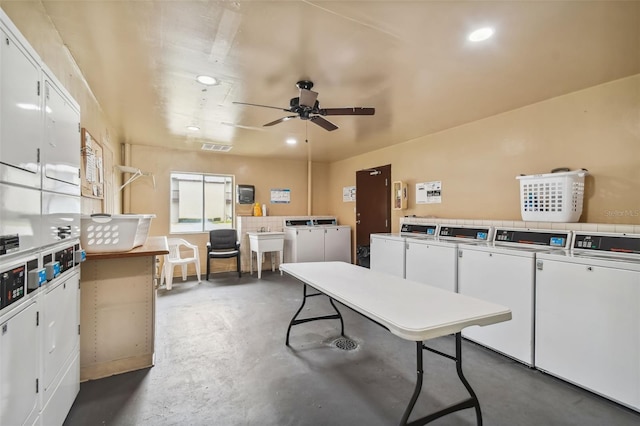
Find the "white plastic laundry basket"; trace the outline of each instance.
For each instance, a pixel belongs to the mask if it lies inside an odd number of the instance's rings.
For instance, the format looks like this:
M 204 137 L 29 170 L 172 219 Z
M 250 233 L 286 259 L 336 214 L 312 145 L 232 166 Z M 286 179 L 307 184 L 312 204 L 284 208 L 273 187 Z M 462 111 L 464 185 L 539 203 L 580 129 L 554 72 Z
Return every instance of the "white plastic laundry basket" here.
M 583 206 L 584 186 L 584 180 L 589 171 L 583 169 L 574 171 L 532 175 L 516 176 L 520 183 L 521 214 L 524 221 L 564 222 L 577 222 L 581 215 Z
M 82 247 L 89 253 L 116 252 L 128 251 L 145 243 L 147 239 L 150 227 L 151 220 L 156 215 L 136 215 L 132 214 L 122 215 L 111 215 L 97 214 L 99 215 L 81 216 L 81 232 L 80 237 Z

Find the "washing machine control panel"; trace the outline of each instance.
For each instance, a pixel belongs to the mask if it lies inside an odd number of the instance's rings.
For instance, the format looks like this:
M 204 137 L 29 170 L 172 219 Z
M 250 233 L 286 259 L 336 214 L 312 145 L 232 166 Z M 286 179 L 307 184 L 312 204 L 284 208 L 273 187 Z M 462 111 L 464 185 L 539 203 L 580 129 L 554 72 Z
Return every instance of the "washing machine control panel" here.
M 401 225 L 401 233 L 423 234 L 429 236 L 435 236 L 437 233 L 437 225 L 433 224 L 405 224 L 407 223 Z
M 448 238 L 471 239 L 482 241 L 488 241 L 491 235 L 491 227 L 482 227 L 478 228 L 472 227 L 458 227 L 442 225 L 440 228 L 439 235 L 441 237 Z
M 0 309 L 4 308 L 22 299 L 25 295 L 26 271 L 26 265 L 22 264 L 13 268 L 0 272 L 0 286 L 1 290 L 0 303 Z
M 529 245 L 538 246 L 545 246 L 557 248 L 567 248 L 571 240 L 571 231 L 536 231 L 512 229 L 496 229 L 494 241 L 497 243 L 508 243 Z
M 640 255 L 640 235 L 628 236 L 630 235 L 614 235 L 596 234 L 578 233 L 577 231 L 573 245 L 573 249 L 594 252 L 607 252 Z

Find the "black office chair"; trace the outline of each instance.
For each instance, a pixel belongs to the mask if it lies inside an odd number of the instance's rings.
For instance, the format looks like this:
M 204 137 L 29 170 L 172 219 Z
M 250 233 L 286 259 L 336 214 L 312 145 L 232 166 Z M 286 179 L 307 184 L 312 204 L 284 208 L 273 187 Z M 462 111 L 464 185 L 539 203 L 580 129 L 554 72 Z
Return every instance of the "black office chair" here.
M 236 257 L 237 261 L 237 266 L 238 276 L 241 277 L 241 266 L 240 243 L 237 236 L 237 231 L 234 229 L 218 229 L 210 231 L 210 240 L 207 244 L 207 260 L 206 279 L 209 280 L 210 270 L 210 263 L 211 259 L 220 258 L 231 258 Z

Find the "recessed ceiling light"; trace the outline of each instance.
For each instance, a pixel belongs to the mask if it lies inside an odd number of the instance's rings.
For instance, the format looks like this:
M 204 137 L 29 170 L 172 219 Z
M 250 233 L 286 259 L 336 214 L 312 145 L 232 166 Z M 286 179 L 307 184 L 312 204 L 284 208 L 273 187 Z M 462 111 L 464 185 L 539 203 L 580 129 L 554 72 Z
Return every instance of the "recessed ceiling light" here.
M 295 145 L 297 143 L 296 139 L 292 138 L 288 138 L 286 141 L 287 144 L 291 145 Z
M 187 126 L 187 130 L 192 131 L 199 131 L 200 129 L 199 127 L 194 125 L 189 125 L 191 126 Z
M 492 36 L 494 32 L 493 28 L 488 27 L 487 27 L 476 30 L 469 34 L 468 39 L 473 42 L 477 42 L 486 40 Z
M 196 80 L 200 83 L 208 86 L 215 85 L 219 83 L 217 79 L 213 77 L 205 75 L 199 75 L 201 76 L 197 76 Z

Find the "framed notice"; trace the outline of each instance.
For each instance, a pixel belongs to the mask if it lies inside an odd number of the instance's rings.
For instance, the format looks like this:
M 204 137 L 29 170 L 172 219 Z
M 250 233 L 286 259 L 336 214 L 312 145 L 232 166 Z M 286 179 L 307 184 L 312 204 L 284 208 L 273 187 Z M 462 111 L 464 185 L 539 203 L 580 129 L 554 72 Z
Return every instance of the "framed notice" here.
M 271 189 L 270 194 L 271 192 L 270 201 L 271 203 L 276 204 L 283 204 L 290 203 L 290 189 Z

